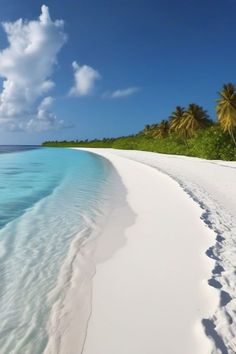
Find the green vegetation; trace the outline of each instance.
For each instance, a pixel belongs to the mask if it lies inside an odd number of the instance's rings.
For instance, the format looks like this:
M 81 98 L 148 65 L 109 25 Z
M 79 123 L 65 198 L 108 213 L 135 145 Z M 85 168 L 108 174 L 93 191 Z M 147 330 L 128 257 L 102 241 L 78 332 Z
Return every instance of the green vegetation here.
M 236 142 L 234 132 L 235 134 L 236 122 L 236 90 L 234 85 L 230 83 L 231 84 L 224 85 L 222 90 L 220 93 L 220 99 L 218 99 L 217 113 L 219 121 L 224 131 L 229 133 L 233 141 L 235 146 L 236 146 Z
M 211 121 L 206 111 L 199 105 L 192 103 L 186 109 L 180 106 L 177 107 L 168 120 L 162 120 L 159 124 L 147 125 L 142 131 L 135 135 L 123 137 L 98 140 L 72 141 L 54 141 L 44 142 L 42 146 L 59 147 L 85 147 L 108 148 L 149 151 L 170 154 L 174 154 L 199 157 L 209 159 L 236 160 L 236 90 L 234 84 L 228 84 L 223 86 L 223 90 L 219 93 L 220 97 L 217 101 L 218 103 L 216 107 L 218 122 Z

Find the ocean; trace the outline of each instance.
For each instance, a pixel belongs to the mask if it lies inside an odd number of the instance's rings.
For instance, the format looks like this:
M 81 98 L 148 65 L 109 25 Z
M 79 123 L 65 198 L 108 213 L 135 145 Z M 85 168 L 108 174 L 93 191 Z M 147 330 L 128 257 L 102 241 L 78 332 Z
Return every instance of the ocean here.
M 0 354 L 40 354 L 44 352 L 49 340 L 49 323 L 55 303 L 62 304 L 66 292 L 70 286 L 73 269 L 70 265 L 81 246 L 88 241 L 90 236 L 109 210 L 112 191 L 112 180 L 113 168 L 108 161 L 91 153 L 69 149 L 49 148 L 40 148 L 36 146 L 19 147 L 15 146 L 7 147 L 0 147 Z M 68 271 L 64 275 L 63 282 L 58 282 L 61 269 L 66 262 Z M 73 253 L 70 248 L 74 241 Z

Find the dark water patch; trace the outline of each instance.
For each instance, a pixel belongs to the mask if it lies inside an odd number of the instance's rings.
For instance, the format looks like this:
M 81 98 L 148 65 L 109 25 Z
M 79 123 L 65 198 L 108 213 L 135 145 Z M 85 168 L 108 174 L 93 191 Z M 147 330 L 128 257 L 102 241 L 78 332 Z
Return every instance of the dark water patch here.
M 215 274 L 221 275 L 222 272 L 224 272 L 224 268 L 219 264 L 216 264 L 215 268 L 213 269 L 212 273 Z
M 225 306 L 232 300 L 231 296 L 227 292 L 222 290 L 220 294 L 220 306 L 224 307 Z
M 216 347 L 221 354 L 229 354 L 226 346 L 223 340 L 216 331 L 214 323 L 211 320 L 207 319 L 203 319 L 202 322 L 203 325 L 205 330 L 206 335 L 211 338 L 214 342 Z
M 0 171 L 1 174 L 4 175 L 19 175 L 25 172 L 22 171 L 19 171 L 15 170 L 17 171 L 11 170 L 9 171 Z
M 30 165 L 40 166 L 44 165 L 44 163 L 38 162 L 31 162 Z
M 35 203 L 44 198 L 50 195 L 57 185 L 53 187 L 49 185 L 49 189 L 38 192 L 36 192 L 32 195 L 27 197 L 25 195 L 24 200 L 18 200 L 10 201 L 6 203 L 0 203 L 0 229 L 10 222 L 24 214 L 26 210 L 32 207 Z
M 217 289 L 221 289 L 222 288 L 222 284 L 219 284 L 221 283 L 214 278 L 212 278 L 208 280 L 208 284 L 213 287 Z
M 12 153 L 17 152 L 29 151 L 30 150 L 40 149 L 41 147 L 37 145 L 0 145 L 0 154 Z

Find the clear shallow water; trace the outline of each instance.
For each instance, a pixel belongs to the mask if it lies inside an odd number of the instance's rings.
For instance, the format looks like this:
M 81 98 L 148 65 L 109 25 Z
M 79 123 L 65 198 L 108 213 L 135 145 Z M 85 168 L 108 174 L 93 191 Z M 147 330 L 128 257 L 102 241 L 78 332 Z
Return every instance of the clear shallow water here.
M 71 263 L 68 257 L 70 245 L 76 237 L 81 234 L 81 242 L 90 235 L 98 220 L 105 212 L 110 200 L 109 191 L 111 181 L 112 167 L 106 160 L 86 152 L 72 150 L 43 148 L 4 154 L 0 154 L 0 354 L 42 354 L 48 341 L 47 325 L 54 302 L 59 300 L 48 296 L 56 286 L 59 273 L 63 262 Z M 64 284 L 62 292 L 57 292 L 57 296 L 63 296 L 67 285 Z

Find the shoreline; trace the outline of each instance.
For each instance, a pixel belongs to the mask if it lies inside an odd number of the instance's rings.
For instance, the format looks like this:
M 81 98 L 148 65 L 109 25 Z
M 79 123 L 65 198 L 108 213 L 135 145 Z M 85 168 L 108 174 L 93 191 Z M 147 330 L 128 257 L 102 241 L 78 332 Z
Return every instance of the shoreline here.
M 115 209 L 97 242 L 94 258 L 97 264 L 96 273 L 92 281 L 93 285 L 92 308 L 83 354 L 92 354 L 96 353 L 111 354 L 151 353 L 163 352 L 167 354 L 175 352 L 199 354 L 203 352 L 207 354 L 211 352 L 213 344 L 205 335 L 201 320 L 212 315 L 217 304 L 218 298 L 213 288 L 209 287 L 207 283 L 214 265 L 212 260 L 205 255 L 206 250 L 212 245 L 214 238 L 213 231 L 205 227 L 201 218 L 202 210 L 183 190 L 175 181 L 165 174 L 141 163 L 119 156 L 111 151 L 103 149 L 83 149 L 97 154 L 106 158 L 111 162 L 117 171 L 127 191 L 126 202 L 136 220 L 129 225 L 127 214 Z M 114 247 L 108 258 L 104 253 L 106 248 Z M 117 230 L 117 226 L 123 221 L 126 214 L 126 222 L 123 228 Z M 177 206 L 182 206 L 185 216 L 181 211 Z M 167 214 L 170 219 L 165 221 Z
M 99 214 L 96 219 L 87 221 L 91 226 L 90 231 L 89 229 L 77 234 L 71 245 L 66 259 L 61 268 L 56 287 L 49 294 L 48 299 L 57 298 L 62 286 L 67 282 L 68 288 L 64 297 L 54 303 L 48 326 L 49 340 L 43 354 L 50 354 L 54 353 L 63 354 L 68 352 L 72 354 L 82 353 L 86 336 L 87 329 L 92 309 L 92 283 L 96 270 L 97 264 L 104 262 L 113 256 L 120 247 L 123 247 L 126 241 L 125 238 L 117 237 L 117 234 L 122 235 L 124 229 L 133 222 L 134 216 L 128 206 L 125 202 L 126 190 L 116 170 L 108 159 L 101 157 L 106 163 L 110 164 L 110 172 L 109 181 L 105 189 L 108 188 L 108 192 L 104 194 L 105 202 L 104 207 L 100 209 Z M 119 215 L 119 225 L 114 225 L 113 221 L 115 220 L 118 213 Z M 70 281 L 68 285 L 68 271 L 71 275 Z M 115 238 L 110 237 L 114 233 Z M 111 225 L 109 219 L 113 220 Z

